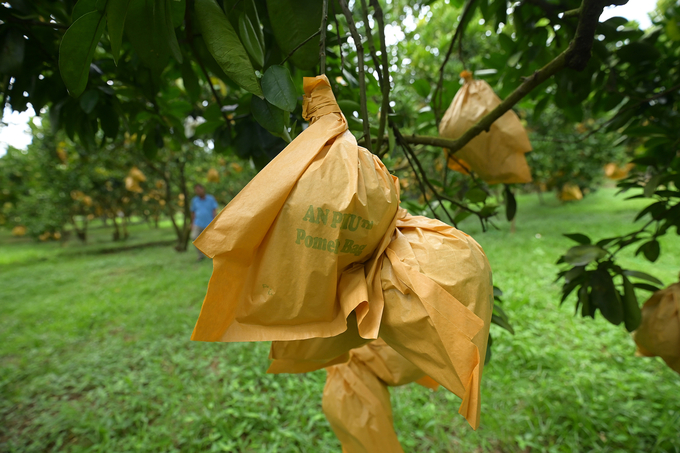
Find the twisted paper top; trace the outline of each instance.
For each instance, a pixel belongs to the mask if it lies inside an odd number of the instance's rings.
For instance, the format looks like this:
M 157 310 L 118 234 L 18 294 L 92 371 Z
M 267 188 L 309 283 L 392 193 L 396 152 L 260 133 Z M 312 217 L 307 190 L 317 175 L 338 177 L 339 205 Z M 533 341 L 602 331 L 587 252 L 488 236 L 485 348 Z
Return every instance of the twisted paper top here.
M 338 105 L 329 82 L 325 75 L 321 75 L 314 77 L 304 77 L 303 82 L 304 93 L 303 100 L 303 108 L 302 113 L 304 118 L 312 124 L 322 116 L 332 113 L 342 113 Z

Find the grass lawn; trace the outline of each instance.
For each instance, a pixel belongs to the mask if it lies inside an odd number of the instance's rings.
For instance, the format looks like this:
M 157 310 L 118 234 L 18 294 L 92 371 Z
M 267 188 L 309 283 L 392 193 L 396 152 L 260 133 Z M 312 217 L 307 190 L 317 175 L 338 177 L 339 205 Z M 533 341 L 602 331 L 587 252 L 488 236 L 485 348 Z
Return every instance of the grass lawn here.
M 302 375 L 266 375 L 268 344 L 214 344 L 189 342 L 211 271 L 209 262 L 196 263 L 194 252 L 178 254 L 170 246 L 133 249 L 118 253 L 95 253 L 103 247 L 111 247 L 109 230 L 94 230 L 91 246 L 40 244 L 2 234 L 0 240 L 0 451 L 77 451 L 100 452 L 156 451 L 340 452 L 340 447 L 320 410 L 325 371 Z M 587 320 L 573 317 L 573 299 L 559 307 L 555 260 L 572 243 L 561 232 L 589 231 L 597 239 L 631 230 L 633 216 L 644 201 L 622 202 L 607 188 L 575 204 L 561 205 L 551 199 L 541 206 L 535 196 L 520 196 L 516 233 L 510 234 L 507 222 L 483 235 L 471 219 L 461 226 L 482 244 L 493 266 L 496 284 L 505 291 L 504 304 L 517 331 L 515 336 L 494 327 L 493 361 L 485 368 L 481 428 L 475 433 L 457 413 L 460 399 L 444 390 L 433 392 L 414 384 L 391 390 L 397 430 L 406 451 L 458 452 L 501 451 L 611 451 L 680 452 L 680 376 L 667 369 L 660 359 L 635 358 L 633 342 L 622 327 L 615 328 L 601 319 Z M 653 274 L 668 284 L 677 280 L 680 269 L 680 238 L 674 231 L 662 240 L 662 256 L 654 265 L 627 253 L 623 264 Z M 171 229 L 153 230 L 141 225 L 131 227 L 131 244 L 173 238 Z

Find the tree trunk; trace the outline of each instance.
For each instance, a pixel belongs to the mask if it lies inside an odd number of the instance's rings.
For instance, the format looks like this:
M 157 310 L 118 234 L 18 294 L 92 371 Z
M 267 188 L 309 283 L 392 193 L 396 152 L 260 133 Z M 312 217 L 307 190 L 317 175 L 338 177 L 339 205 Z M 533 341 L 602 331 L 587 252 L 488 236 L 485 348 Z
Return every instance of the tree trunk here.
M 116 216 L 115 211 L 112 217 L 112 221 L 114 226 L 113 241 L 117 241 L 120 240 L 121 234 L 120 236 L 120 231 L 118 223 L 116 219 Z

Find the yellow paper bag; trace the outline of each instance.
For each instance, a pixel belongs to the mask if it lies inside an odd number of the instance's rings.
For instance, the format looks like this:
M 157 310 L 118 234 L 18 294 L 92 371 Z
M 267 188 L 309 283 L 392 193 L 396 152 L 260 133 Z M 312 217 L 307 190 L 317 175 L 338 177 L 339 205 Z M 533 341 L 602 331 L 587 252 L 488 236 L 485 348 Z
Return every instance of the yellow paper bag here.
M 509 110 L 492 124 L 488 132 L 483 132 L 473 139 L 460 150 L 449 157 L 448 168 L 467 174 L 472 170 L 482 179 L 490 184 L 501 183 L 526 183 L 532 180 L 530 171 L 524 154 L 532 150 L 527 134 L 518 117 L 513 111 Z M 486 81 L 473 80 L 470 72 L 464 71 L 460 74 L 466 81 L 456 94 L 450 106 L 445 113 L 439 126 L 439 133 L 442 137 L 456 139 L 460 137 L 471 127 L 502 102 Z
M 389 393 L 387 386 L 399 386 L 425 378 L 424 373 L 400 355 L 381 340 L 377 340 L 367 345 L 352 351 L 348 362 L 327 368 L 327 379 L 323 395 L 322 406 L 325 414 L 334 432 L 342 444 L 344 453 L 403 452 L 393 427 L 393 419 Z
M 625 165 L 620 167 L 615 163 L 609 163 L 604 166 L 605 175 L 608 179 L 615 180 L 619 180 L 623 179 L 627 177 L 630 171 L 635 165 L 631 163 Z
M 480 384 L 493 305 L 493 287 L 489 263 L 481 248 L 471 237 L 440 221 L 411 215 L 401 208 L 398 214 L 397 227 L 381 261 L 380 291 L 375 291 L 369 302 L 369 311 L 380 314 L 380 338 L 425 374 L 463 399 L 459 412 L 464 415 L 474 429 L 478 428 L 480 405 Z M 347 331 L 338 337 L 288 342 L 273 342 L 270 356 L 273 360 L 268 373 L 293 373 L 306 372 L 347 361 L 351 355 L 348 351 L 366 342 L 349 322 Z
M 579 186 L 575 184 L 570 183 L 566 183 L 562 188 L 559 193 L 558 198 L 562 201 L 578 201 L 583 199 L 583 194 Z
M 645 303 L 642 308 L 642 321 L 640 327 L 632 334 L 637 346 L 637 354 L 643 356 L 660 356 L 671 369 L 680 374 L 680 283 L 676 283 L 664 289 L 656 292 Z
M 491 270 L 482 248 L 468 235 L 442 222 L 420 216 L 412 216 L 400 209 L 396 232 L 386 251 L 382 269 L 382 283 L 384 306 L 380 337 L 401 355 L 437 382 L 463 399 L 459 411 L 475 430 L 479 425 L 480 401 L 480 387 L 493 305 L 493 288 Z
M 213 260 L 213 273 L 192 339 L 204 341 L 254 341 L 295 340 L 339 335 L 347 329 L 347 317 L 356 310 L 358 326 L 365 338 L 377 338 L 377 317 L 368 315 L 366 306 L 371 289 L 367 283 L 377 272 L 377 259 L 386 246 L 394 228 L 399 200 L 398 184 L 379 159 L 357 144 L 336 102 L 327 77 L 304 78 L 303 114 L 311 124 L 244 188 L 195 241 L 195 245 Z

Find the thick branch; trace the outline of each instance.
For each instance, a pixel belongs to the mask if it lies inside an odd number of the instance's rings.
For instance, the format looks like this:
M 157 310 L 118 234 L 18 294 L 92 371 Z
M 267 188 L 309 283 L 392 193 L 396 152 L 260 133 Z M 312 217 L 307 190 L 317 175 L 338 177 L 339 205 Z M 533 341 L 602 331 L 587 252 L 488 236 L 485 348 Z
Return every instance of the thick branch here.
M 370 127 L 368 119 L 368 115 L 366 93 L 365 70 L 364 65 L 364 51 L 361 39 L 346 0 L 339 0 L 339 3 L 342 9 L 348 24 L 349 29 L 357 50 L 358 69 L 361 109 L 361 113 L 363 124 L 364 138 L 366 141 L 366 148 L 372 152 L 372 149 L 370 137 Z

